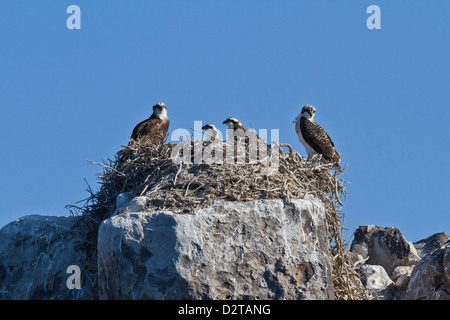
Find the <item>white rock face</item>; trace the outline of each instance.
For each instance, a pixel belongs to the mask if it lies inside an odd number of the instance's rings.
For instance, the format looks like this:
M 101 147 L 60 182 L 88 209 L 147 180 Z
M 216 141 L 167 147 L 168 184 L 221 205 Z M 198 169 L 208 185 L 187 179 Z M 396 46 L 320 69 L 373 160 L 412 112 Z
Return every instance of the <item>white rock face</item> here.
M 447 233 L 441 232 L 419 241 L 413 244 L 405 239 L 397 228 L 366 225 L 358 228 L 354 234 L 354 238 L 350 250 L 353 256 L 353 262 L 359 256 L 364 257 L 366 263 L 361 270 L 361 280 L 376 294 L 380 299 L 409 300 L 425 299 L 430 300 L 439 300 L 450 299 L 450 239 Z M 372 268 L 365 265 L 377 265 L 383 267 L 390 279 L 395 282 L 394 291 L 391 283 L 387 289 L 376 289 L 377 284 L 385 276 L 381 276 L 382 272 L 373 272 L 374 276 L 370 276 Z M 374 277 L 372 289 L 370 281 L 369 277 Z
M 434 234 L 433 235 L 425 239 L 413 243 L 420 257 L 422 258 L 432 253 L 433 253 L 434 250 L 439 249 L 447 242 L 445 241 L 450 241 L 450 236 L 445 232 L 442 232 Z
M 390 275 L 390 278 L 394 281 L 398 281 L 396 280 L 404 275 L 410 276 L 411 273 L 414 267 L 415 266 L 397 266 Z
M 381 290 L 394 283 L 393 282 L 388 275 L 382 266 L 376 265 L 362 265 L 361 268 L 361 273 L 364 277 L 366 281 L 365 285 L 367 289 L 374 290 Z
M 420 258 L 413 244 L 405 239 L 403 235 L 399 229 L 390 227 L 385 228 L 378 226 L 361 226 L 355 231 L 355 236 L 350 249 L 353 252 L 359 254 L 368 259 L 365 263 L 373 265 L 381 265 L 390 275 L 397 266 L 413 266 L 419 262 Z
M 118 214 L 124 213 L 126 209 L 130 202 L 133 198 L 130 194 L 131 193 L 121 193 L 117 196 L 116 201 L 116 212 L 113 214 L 114 216 Z
M 404 291 L 407 287 L 408 284 L 410 280 L 410 276 L 409 275 L 405 273 L 406 274 L 402 274 L 400 277 L 399 276 L 395 282 L 395 286 L 396 290 L 400 292 Z
M 146 213 L 128 213 L 113 217 L 103 222 L 99 228 L 98 246 L 100 297 L 104 299 L 334 299 L 334 292 L 331 271 L 330 247 L 323 205 L 318 200 L 294 200 L 288 203 L 278 200 L 256 200 L 245 202 L 216 202 L 211 207 L 188 214 L 175 214 L 168 212 Z
M 63 217 L 30 215 L 10 223 L 0 229 L 0 300 L 17 299 L 21 300 L 32 299 L 87 299 L 86 290 L 78 289 L 70 290 L 65 283 L 71 274 L 67 274 L 67 268 L 71 265 L 80 265 L 80 258 L 75 254 L 74 245 L 81 240 L 79 233 L 72 228 L 76 220 L 76 217 Z M 81 284 L 84 288 L 87 284 L 82 280 Z
M 276 200 L 237 202 L 218 202 L 208 208 L 187 214 L 131 212 L 145 207 L 145 197 L 132 198 L 128 193 L 117 198 L 118 215 L 104 221 L 100 228 L 98 240 L 99 288 L 91 286 L 96 280 L 84 275 L 83 264 L 85 259 L 76 247 L 82 243 L 83 232 L 76 225 L 77 217 L 30 215 L 12 222 L 0 229 L 0 300 L 17 299 L 93 299 L 99 289 L 102 299 L 334 299 L 325 212 L 321 202 L 313 199 L 286 201 Z M 366 264 L 360 267 L 361 280 L 379 299 L 450 299 L 450 241 L 447 234 L 442 232 L 414 244 L 422 259 L 416 264 L 415 252 L 397 229 L 374 226 L 360 226 L 347 258 L 352 265 Z M 67 268 L 71 265 L 81 266 L 81 289 L 67 289 Z M 392 271 L 388 274 L 382 265 L 373 265 L 376 260 Z
M 145 210 L 147 203 L 147 197 L 143 196 L 134 197 L 134 198 L 128 193 L 122 193 L 117 196 L 116 201 L 116 210 L 113 216 L 120 215 L 120 214 L 136 212 L 141 212 Z
M 414 268 L 410 276 L 409 282 L 405 292 L 405 300 L 450 300 L 450 242 L 448 242 L 439 249 L 435 250 L 431 253 L 423 258 L 421 260 Z
M 393 294 L 393 289 L 394 283 L 389 277 L 387 273 L 383 267 L 379 265 L 371 265 L 365 264 L 360 267 L 361 280 L 365 287 L 373 293 L 377 295 L 379 299 L 391 299 Z

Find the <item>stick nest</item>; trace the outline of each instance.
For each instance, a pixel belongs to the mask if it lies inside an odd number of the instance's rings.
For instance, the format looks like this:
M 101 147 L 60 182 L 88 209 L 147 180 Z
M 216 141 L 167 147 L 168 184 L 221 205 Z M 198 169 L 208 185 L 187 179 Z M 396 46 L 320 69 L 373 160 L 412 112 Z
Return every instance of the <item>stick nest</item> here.
M 169 144 L 153 145 L 149 144 L 130 150 L 126 161 L 117 156 L 113 159 L 108 159 L 102 164 L 90 162 L 101 166 L 103 172 L 98 176 L 100 185 L 99 190 L 95 192 L 89 187 L 88 191 L 90 195 L 81 206 L 74 205 L 68 206 L 71 211 L 80 216 L 78 224 L 84 235 L 84 241 L 77 246 L 85 261 L 84 271 L 93 288 L 97 287 L 97 234 L 100 223 L 111 216 L 116 210 L 116 197 L 123 192 L 132 196 L 146 195 L 148 212 L 169 210 L 181 214 L 210 206 L 214 200 L 243 201 L 262 199 L 281 199 L 287 201 L 304 198 L 309 195 L 321 200 L 326 210 L 326 214 L 333 267 L 333 277 L 336 299 L 370 299 L 354 268 L 347 261 L 347 244 L 343 241 L 344 218 L 342 198 L 345 198 L 346 190 L 344 186 L 345 181 L 338 176 L 343 172 L 335 170 L 332 164 L 308 160 L 302 157 L 287 144 L 272 147 L 279 148 L 279 158 L 278 169 L 268 175 L 261 161 L 254 164 L 193 164 L 177 164 L 172 161 L 172 150 L 177 145 Z M 95 300 L 97 294 L 95 288 L 92 295 Z

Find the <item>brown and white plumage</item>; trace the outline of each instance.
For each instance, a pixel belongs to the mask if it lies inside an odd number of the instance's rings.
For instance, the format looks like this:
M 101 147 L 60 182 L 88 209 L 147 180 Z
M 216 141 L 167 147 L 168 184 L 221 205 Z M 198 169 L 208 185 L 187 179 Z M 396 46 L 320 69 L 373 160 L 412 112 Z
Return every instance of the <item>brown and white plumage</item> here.
M 202 129 L 205 130 L 205 134 L 206 140 L 210 141 L 214 141 L 218 139 L 219 139 L 219 132 L 217 128 L 212 124 L 207 124 L 203 126 Z
M 232 117 L 229 117 L 222 123 L 227 125 L 227 130 L 235 130 L 233 131 L 240 133 L 237 135 L 242 135 L 242 134 L 246 137 L 246 141 L 250 141 L 247 139 L 255 139 L 255 141 L 257 141 L 262 138 L 257 134 L 255 130 L 246 128 L 242 124 L 238 119 Z M 236 140 L 236 135 L 235 138 Z
M 139 123 L 133 130 L 130 141 L 128 145 L 131 147 L 135 146 L 137 142 L 141 145 L 149 143 L 162 143 L 167 134 L 170 122 L 170 121 L 167 115 L 167 109 L 164 103 L 161 102 L 153 106 L 153 114 L 147 119 Z
M 248 129 L 243 126 L 241 122 L 237 119 L 232 117 L 228 117 L 224 122 L 223 120 L 223 124 L 226 124 L 228 128 L 228 129 L 232 129 L 234 130 L 238 129 L 242 129 L 244 132 L 248 130 Z
M 140 145 L 144 145 L 149 143 L 156 144 L 161 144 L 164 140 L 167 134 L 170 122 L 170 121 L 167 115 L 167 108 L 164 103 L 160 102 L 160 103 L 154 105 L 152 115 L 147 119 L 143 121 L 136 125 L 132 132 L 132 134 L 128 144 L 128 148 L 119 151 L 118 154 L 121 158 L 121 161 L 125 160 L 131 153 L 131 150 L 136 148 Z
M 324 129 L 314 121 L 314 117 L 316 110 L 312 105 L 304 105 L 300 114 L 294 121 L 296 131 L 300 141 L 304 146 L 308 154 L 308 158 L 310 158 L 315 154 L 320 154 L 326 160 L 333 163 L 338 167 L 341 160 L 340 155 L 335 148 L 332 140 Z

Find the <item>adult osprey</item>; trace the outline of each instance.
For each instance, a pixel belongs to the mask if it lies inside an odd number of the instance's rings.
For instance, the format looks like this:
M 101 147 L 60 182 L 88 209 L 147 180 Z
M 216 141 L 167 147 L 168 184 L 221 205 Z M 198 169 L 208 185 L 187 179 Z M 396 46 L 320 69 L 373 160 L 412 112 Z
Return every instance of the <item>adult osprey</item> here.
M 339 164 L 341 160 L 340 155 L 334 148 L 334 144 L 324 129 L 314 121 L 314 117 L 316 110 L 312 105 L 305 105 L 302 110 L 299 116 L 297 116 L 294 122 L 297 135 L 304 146 L 308 155 L 308 160 L 315 154 L 320 154 L 326 160 L 335 164 L 339 168 L 340 168 Z
M 134 149 L 140 145 L 142 145 L 150 143 L 154 144 L 158 144 L 162 143 L 166 136 L 169 128 L 170 121 L 167 115 L 167 109 L 164 103 L 160 102 L 160 103 L 154 105 L 152 115 L 147 119 L 141 122 L 133 129 L 131 137 L 128 146 L 129 148 L 121 150 L 118 153 L 121 162 L 128 158 L 132 151 Z
M 141 145 L 149 143 L 156 144 L 162 143 L 166 136 L 169 128 L 170 121 L 167 115 L 167 108 L 164 103 L 160 102 L 160 103 L 153 105 L 153 114 L 147 119 L 141 122 L 133 129 L 130 141 L 128 146 L 133 147 L 138 143 Z

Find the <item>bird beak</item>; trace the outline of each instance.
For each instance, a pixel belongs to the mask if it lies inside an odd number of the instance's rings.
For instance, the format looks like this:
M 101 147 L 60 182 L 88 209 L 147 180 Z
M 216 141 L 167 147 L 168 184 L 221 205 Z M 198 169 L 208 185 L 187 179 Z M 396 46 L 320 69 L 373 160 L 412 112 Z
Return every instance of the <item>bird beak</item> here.
M 226 120 L 224 121 L 223 122 L 222 124 L 226 124 Z

